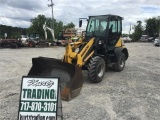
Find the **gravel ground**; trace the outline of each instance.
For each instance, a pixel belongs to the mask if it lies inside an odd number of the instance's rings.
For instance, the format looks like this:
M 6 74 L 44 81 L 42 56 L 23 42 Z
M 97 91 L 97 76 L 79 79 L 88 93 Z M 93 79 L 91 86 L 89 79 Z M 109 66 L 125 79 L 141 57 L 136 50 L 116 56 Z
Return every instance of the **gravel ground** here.
M 130 56 L 126 63 L 125 69 L 121 72 L 115 72 L 111 70 L 107 71 L 102 82 L 97 84 L 90 83 L 87 77 L 87 72 L 85 71 L 83 72 L 85 81 L 80 95 L 74 99 L 68 102 L 62 100 L 64 119 L 67 120 L 160 120 L 160 47 L 156 47 L 151 43 L 129 43 L 125 45 L 128 48 Z M 9 49 L 0 49 L 0 120 L 16 120 L 18 114 L 19 94 L 20 90 L 21 78 L 23 75 L 27 75 L 32 65 L 31 59 L 34 57 L 43 56 L 47 57 L 62 58 L 64 51 L 64 47 L 56 47 L 52 48 L 31 48 Z

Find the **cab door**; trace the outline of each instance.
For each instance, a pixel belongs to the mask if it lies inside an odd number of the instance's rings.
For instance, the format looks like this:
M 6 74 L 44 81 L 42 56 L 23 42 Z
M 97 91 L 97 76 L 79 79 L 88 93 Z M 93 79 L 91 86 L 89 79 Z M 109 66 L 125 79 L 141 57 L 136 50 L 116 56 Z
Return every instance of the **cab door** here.
M 121 18 L 117 16 L 111 16 L 109 24 L 108 35 L 108 47 L 112 48 L 112 49 L 116 46 L 118 45 L 116 44 L 120 42 L 121 43 L 119 40 L 120 40 L 120 38 L 122 31 L 122 18 Z M 119 43 L 120 46 L 119 47 L 122 45 L 120 44 Z

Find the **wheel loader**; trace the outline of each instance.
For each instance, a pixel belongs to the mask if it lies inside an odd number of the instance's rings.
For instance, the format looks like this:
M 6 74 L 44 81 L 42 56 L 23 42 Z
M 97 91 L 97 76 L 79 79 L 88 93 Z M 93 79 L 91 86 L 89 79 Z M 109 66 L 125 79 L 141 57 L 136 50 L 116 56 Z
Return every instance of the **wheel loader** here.
M 108 65 L 111 65 L 115 71 L 122 71 L 125 65 L 125 61 L 126 61 L 129 55 L 128 56 L 128 51 L 125 47 L 121 38 L 122 32 L 122 22 L 123 18 L 119 16 L 115 15 L 99 15 L 97 16 L 89 16 L 89 19 L 87 19 L 88 23 L 86 28 L 86 32 L 85 37 L 79 38 L 79 40 L 73 44 L 68 44 L 66 47 L 65 53 L 63 59 L 49 58 L 44 57 L 32 58 L 32 62 L 33 64 L 31 69 L 28 74 L 28 76 L 42 76 L 51 77 L 51 76 L 60 78 L 61 88 L 61 98 L 66 101 L 68 101 L 79 95 L 80 92 L 82 88 L 84 82 L 83 77 L 82 70 L 88 70 L 88 76 L 89 80 L 93 83 L 97 83 L 102 81 L 103 77 L 104 77 L 105 71 Z M 80 19 L 79 22 L 79 27 L 83 26 L 82 25 L 82 19 Z

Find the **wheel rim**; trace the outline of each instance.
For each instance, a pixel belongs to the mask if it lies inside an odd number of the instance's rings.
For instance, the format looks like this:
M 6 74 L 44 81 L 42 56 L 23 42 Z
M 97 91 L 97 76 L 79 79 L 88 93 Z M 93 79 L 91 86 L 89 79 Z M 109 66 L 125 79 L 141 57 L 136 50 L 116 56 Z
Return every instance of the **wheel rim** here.
M 120 63 L 120 67 L 123 68 L 125 64 L 125 62 L 123 58 L 122 58 Z
M 102 63 L 101 65 L 98 66 L 98 76 L 101 77 L 103 76 L 105 67 Z
M 29 47 L 32 47 L 32 43 L 30 41 Z

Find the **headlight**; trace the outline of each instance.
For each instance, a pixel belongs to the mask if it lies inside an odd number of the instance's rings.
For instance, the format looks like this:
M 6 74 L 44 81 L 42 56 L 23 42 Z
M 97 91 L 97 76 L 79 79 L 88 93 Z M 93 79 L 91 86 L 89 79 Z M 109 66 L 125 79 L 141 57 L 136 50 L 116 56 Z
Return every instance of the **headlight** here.
M 100 39 L 99 44 L 102 44 L 102 41 Z

